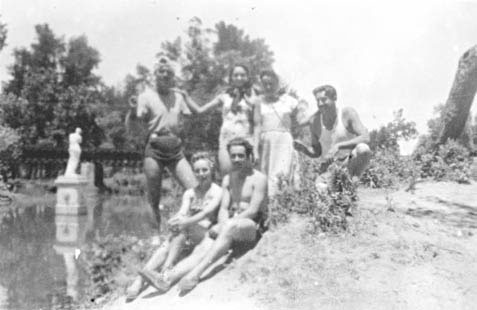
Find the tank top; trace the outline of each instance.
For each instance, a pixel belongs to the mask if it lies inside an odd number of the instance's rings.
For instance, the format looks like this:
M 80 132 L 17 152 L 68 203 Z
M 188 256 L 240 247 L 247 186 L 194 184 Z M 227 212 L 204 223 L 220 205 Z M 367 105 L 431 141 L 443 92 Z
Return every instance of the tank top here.
M 356 137 L 356 135 L 348 131 L 345 126 L 342 120 L 342 112 L 337 109 L 337 116 L 333 127 L 330 131 L 323 125 L 323 121 L 321 117 L 322 128 L 321 133 L 319 140 L 321 145 L 322 151 L 321 158 L 328 153 L 332 146 L 340 142 L 350 140 Z M 342 149 L 344 150 L 340 150 L 340 154 L 349 154 L 352 150 L 346 150 Z

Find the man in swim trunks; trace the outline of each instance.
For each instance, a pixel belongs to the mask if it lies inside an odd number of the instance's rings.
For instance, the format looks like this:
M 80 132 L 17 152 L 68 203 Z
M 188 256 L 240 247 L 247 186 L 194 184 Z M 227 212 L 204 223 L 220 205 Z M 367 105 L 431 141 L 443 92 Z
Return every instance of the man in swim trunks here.
M 224 178 L 222 186 L 223 190 L 223 195 L 218 217 L 218 224 L 209 230 L 209 238 L 204 239 L 200 245 L 196 247 L 192 255 L 182 261 L 161 279 L 150 274 L 144 274 L 145 280 L 158 289 L 162 291 L 168 290 L 172 284 L 182 278 L 179 284 L 180 291 L 189 291 L 197 285 L 202 274 L 207 268 L 236 245 L 253 245 L 258 239 L 266 226 L 265 222 L 268 215 L 267 194 L 267 178 L 264 174 L 253 168 L 253 146 L 243 138 L 234 138 L 228 143 L 227 147 L 232 164 L 232 171 Z
M 371 151 L 367 143 L 369 143 L 369 136 L 368 131 L 361 122 L 356 110 L 350 107 L 345 107 L 339 110 L 336 104 L 337 98 L 337 94 L 335 88 L 329 85 L 324 85 L 316 88 L 312 91 L 317 102 L 318 110 L 311 118 L 309 122 L 311 137 L 311 149 L 304 145 L 301 141 L 295 140 L 294 145 L 295 149 L 312 158 L 319 158 L 322 162 L 323 166 L 327 167 L 332 161 L 336 160 L 343 161 L 347 166 L 349 172 L 352 177 L 359 177 L 364 171 L 369 163 L 371 155 Z
M 183 144 L 180 137 L 182 117 L 190 112 L 186 101 L 182 92 L 174 88 L 174 71 L 168 59 L 162 56 L 155 71 L 156 84 L 154 88 L 147 88 L 137 97 L 137 103 L 132 102 L 130 110 L 126 118 L 126 124 L 139 119 L 147 120 L 148 136 L 145 150 L 144 167 L 147 183 L 149 200 L 159 227 L 161 218 L 159 208 L 163 169 L 167 167 L 180 183 L 187 189 L 195 187 L 197 182 L 190 166 L 183 154 Z

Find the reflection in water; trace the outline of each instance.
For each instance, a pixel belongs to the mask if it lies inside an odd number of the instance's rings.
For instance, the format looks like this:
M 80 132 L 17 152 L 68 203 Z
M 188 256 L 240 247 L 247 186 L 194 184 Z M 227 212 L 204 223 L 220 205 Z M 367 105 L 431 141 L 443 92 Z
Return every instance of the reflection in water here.
M 12 206 L 0 213 L 0 308 L 9 310 L 38 309 L 66 309 L 71 308 L 72 301 L 80 299 L 85 290 L 86 274 L 83 266 L 78 261 L 79 249 L 84 245 L 110 234 L 118 235 L 123 234 L 145 238 L 155 233 L 155 223 L 147 203 L 144 197 L 119 197 L 103 196 L 93 191 L 86 195 L 88 214 L 81 216 L 55 215 L 54 208 L 56 200 L 54 195 L 48 196 L 46 206 Z

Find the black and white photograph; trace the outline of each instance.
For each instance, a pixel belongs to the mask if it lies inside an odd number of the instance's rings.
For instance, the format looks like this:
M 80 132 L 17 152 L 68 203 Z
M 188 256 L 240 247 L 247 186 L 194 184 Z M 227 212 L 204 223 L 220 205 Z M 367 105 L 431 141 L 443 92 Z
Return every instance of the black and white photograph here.
M 0 0 L 0 310 L 226 310 L 395 310 L 477 309 L 477 110 L 473 104 L 477 90 L 477 0 L 410 1 L 252 0 Z

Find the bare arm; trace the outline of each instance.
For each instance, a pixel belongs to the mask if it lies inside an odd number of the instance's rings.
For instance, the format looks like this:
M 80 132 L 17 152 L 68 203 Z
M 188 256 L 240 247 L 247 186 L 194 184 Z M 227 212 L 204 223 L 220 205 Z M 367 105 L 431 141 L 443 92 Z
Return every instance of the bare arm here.
M 182 200 L 181 206 L 178 212 L 174 217 L 185 216 L 183 217 L 187 216 L 189 210 L 193 192 L 192 194 L 193 189 L 189 189 L 185 191 L 183 195 Z
M 230 205 L 231 199 L 229 189 L 229 175 L 226 175 L 223 180 L 222 185 L 222 198 L 218 215 L 218 224 L 220 225 L 227 221 L 229 218 L 229 214 L 228 210 Z
M 189 95 L 184 92 L 182 92 L 185 101 L 188 107 L 195 113 L 200 114 L 204 113 L 221 104 L 222 103 L 222 99 L 218 96 L 213 99 L 213 100 L 201 106 L 196 103 Z
M 361 121 L 356 111 L 352 108 L 348 108 L 342 112 L 345 112 L 348 120 L 345 125 L 347 130 L 358 136 L 354 138 L 347 141 L 344 141 L 337 144 L 338 149 L 353 149 L 357 144 L 364 143 L 369 143 L 369 135 L 368 130 L 364 126 Z
M 237 215 L 236 218 L 245 218 L 254 219 L 259 211 L 261 205 L 265 198 L 267 194 L 267 177 L 264 175 L 258 175 L 257 178 L 256 183 L 254 187 L 250 203 L 248 208 Z
M 261 127 L 262 122 L 261 117 L 261 105 L 260 101 L 256 100 L 253 109 L 253 115 L 254 145 L 254 152 L 255 160 L 257 160 L 259 155 L 258 153 L 259 143 L 260 143 Z

